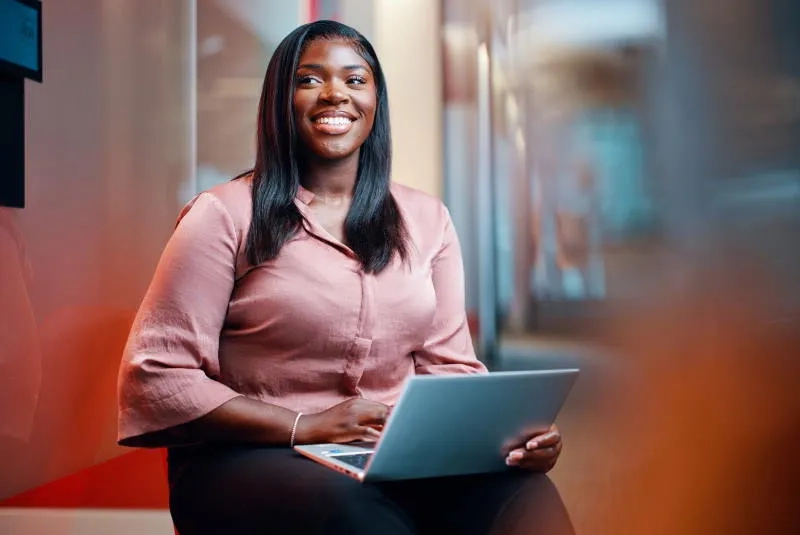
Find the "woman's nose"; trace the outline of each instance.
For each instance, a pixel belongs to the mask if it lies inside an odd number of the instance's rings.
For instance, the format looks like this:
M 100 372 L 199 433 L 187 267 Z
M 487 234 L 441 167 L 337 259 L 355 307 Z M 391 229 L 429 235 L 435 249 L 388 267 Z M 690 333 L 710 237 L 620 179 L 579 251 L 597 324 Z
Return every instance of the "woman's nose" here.
M 347 94 L 340 85 L 334 81 L 325 84 L 320 95 L 321 99 L 332 104 L 340 104 L 348 100 Z

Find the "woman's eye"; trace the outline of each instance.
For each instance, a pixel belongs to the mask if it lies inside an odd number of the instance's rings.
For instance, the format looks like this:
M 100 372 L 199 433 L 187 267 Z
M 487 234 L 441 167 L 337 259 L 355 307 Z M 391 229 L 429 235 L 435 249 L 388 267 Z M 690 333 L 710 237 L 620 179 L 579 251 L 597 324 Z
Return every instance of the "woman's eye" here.
M 298 84 L 303 85 L 309 85 L 313 84 L 317 82 L 316 78 L 312 76 L 300 76 L 298 79 Z
M 358 76 L 355 76 L 348 78 L 347 83 L 350 84 L 355 84 L 357 85 L 366 84 L 366 80 L 364 77 Z

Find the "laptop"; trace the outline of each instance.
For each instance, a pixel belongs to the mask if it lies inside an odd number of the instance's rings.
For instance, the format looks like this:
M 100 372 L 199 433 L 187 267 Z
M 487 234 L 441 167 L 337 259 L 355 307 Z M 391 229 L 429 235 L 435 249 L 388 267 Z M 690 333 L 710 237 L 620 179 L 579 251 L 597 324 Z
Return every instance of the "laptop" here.
M 363 482 L 424 478 L 496 472 L 510 469 L 505 463 L 506 453 L 537 430 L 545 430 L 555 421 L 579 373 L 579 369 L 559 369 L 555 370 L 500 372 L 482 374 L 426 375 L 413 376 L 408 380 L 399 400 L 385 424 L 377 443 L 297 445 L 294 450 L 306 457 Z

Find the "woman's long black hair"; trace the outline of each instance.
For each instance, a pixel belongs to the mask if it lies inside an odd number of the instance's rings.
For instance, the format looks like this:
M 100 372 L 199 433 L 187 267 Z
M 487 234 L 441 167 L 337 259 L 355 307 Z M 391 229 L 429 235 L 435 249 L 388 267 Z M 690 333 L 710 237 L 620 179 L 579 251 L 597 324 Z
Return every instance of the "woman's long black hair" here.
M 283 39 L 272 56 L 265 75 L 258 113 L 256 164 L 251 172 L 253 176 L 252 217 L 245 252 L 250 265 L 257 265 L 277 257 L 281 249 L 301 228 L 302 216 L 294 202 L 300 183 L 298 157 L 301 153 L 295 121 L 293 99 L 298 62 L 305 47 L 316 39 L 340 39 L 350 42 L 371 68 L 376 83 L 377 103 L 373 128 L 360 150 L 357 176 L 352 203 L 346 218 L 344 232 L 347 243 L 360 260 L 364 271 L 375 273 L 382 271 L 397 254 L 404 261 L 407 257 L 407 232 L 399 209 L 390 191 L 391 141 L 387 91 L 384 75 L 374 49 L 367 39 L 353 28 L 334 21 L 317 21 L 299 27 Z

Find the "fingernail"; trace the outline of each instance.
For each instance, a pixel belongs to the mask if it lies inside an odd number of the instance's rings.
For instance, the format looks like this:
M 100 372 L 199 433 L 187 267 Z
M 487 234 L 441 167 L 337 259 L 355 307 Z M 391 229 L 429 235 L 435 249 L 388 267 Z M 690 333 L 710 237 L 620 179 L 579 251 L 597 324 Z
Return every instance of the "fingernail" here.
M 529 450 L 533 450 L 537 448 L 538 446 L 538 442 L 536 441 L 531 441 L 527 443 L 526 448 Z
M 515 461 L 518 460 L 522 459 L 523 455 L 521 452 L 515 451 L 511 453 L 510 452 L 509 457 L 510 459 Z

